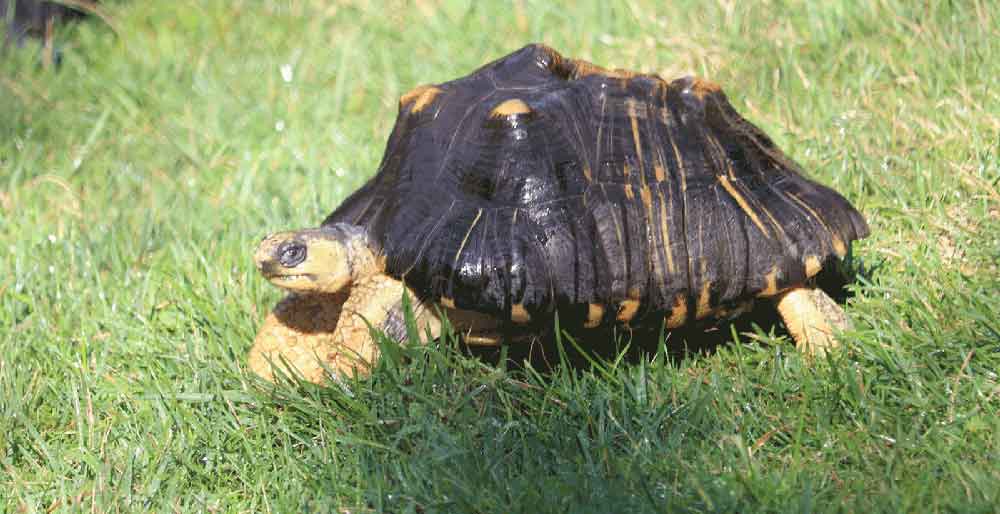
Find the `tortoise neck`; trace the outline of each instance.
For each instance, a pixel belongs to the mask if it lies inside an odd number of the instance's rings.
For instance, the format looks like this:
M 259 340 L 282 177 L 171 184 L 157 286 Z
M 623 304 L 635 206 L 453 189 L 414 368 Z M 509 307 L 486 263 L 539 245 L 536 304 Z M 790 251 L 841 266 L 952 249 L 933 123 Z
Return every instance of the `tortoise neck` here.
M 341 240 L 347 251 L 346 254 L 350 272 L 351 281 L 355 283 L 373 275 L 382 272 L 384 260 L 378 250 L 371 245 L 366 230 L 361 227 L 354 225 L 340 223 L 333 226 L 341 232 Z

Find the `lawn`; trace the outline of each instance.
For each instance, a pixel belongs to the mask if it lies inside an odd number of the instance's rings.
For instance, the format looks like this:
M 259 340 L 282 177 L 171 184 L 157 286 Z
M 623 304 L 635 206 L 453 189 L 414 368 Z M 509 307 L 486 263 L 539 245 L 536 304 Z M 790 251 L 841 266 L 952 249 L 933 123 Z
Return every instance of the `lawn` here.
M 0 511 L 445 512 L 996 512 L 1000 496 L 1000 14 L 990 1 L 727 1 L 586 0 L 559 7 L 546 2 L 201 1 L 105 3 L 108 21 L 93 19 L 58 33 L 62 66 L 46 68 L 32 45 L 0 55 L 0 331 Z M 812 363 L 796 353 L 780 325 L 727 331 L 712 351 L 626 353 L 571 366 L 572 340 L 560 340 L 566 362 L 546 367 L 472 355 L 453 341 L 392 352 L 370 378 L 322 387 L 290 380 L 271 387 L 248 372 L 245 359 L 257 327 L 281 293 L 257 275 L 250 260 L 254 244 L 268 231 L 316 224 L 376 169 L 402 93 L 419 84 L 450 80 L 534 40 L 607 66 L 640 69 L 670 78 L 691 72 L 722 83 L 735 107 L 768 133 L 817 180 L 843 192 L 868 218 L 873 234 L 853 248 L 862 273 L 845 308 L 856 327 L 842 336 L 844 351 Z

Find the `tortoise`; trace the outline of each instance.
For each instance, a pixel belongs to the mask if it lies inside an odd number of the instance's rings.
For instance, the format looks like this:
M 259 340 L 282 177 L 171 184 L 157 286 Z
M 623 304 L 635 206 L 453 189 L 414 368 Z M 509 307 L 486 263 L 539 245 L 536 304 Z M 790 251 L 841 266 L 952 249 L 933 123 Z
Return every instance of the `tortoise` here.
M 409 294 L 418 325 L 437 338 L 445 315 L 470 344 L 499 344 L 510 333 L 550 330 L 556 312 L 563 329 L 662 327 L 669 329 L 733 317 L 758 299 L 773 301 L 797 346 L 812 354 L 837 345 L 832 329 L 845 326 L 843 309 L 813 284 L 816 273 L 846 256 L 851 242 L 869 235 L 865 219 L 841 194 L 810 180 L 761 130 L 738 114 L 717 84 L 690 76 L 668 82 L 655 75 L 608 69 L 563 56 L 547 46 L 533 43 L 451 82 L 417 87 L 400 98 L 398 116 L 377 173 L 316 227 L 270 235 L 256 247 L 255 264 L 268 281 L 290 292 L 263 324 L 250 357 L 250 369 L 270 379 L 271 365 L 283 359 L 310 380 L 322 381 L 325 367 L 340 375 L 366 371 L 379 355 L 368 325 L 401 342 L 405 340 L 402 296 Z
M 85 17 L 92 13 L 97 13 L 95 2 L 63 2 L 32 0 L 0 0 L 0 22 L 5 22 L 6 36 L 0 47 L 0 51 L 6 50 L 9 45 L 23 46 L 28 37 L 33 37 L 41 40 L 44 46 L 43 58 L 47 64 L 60 63 L 61 51 L 53 46 L 53 27 L 59 23 Z

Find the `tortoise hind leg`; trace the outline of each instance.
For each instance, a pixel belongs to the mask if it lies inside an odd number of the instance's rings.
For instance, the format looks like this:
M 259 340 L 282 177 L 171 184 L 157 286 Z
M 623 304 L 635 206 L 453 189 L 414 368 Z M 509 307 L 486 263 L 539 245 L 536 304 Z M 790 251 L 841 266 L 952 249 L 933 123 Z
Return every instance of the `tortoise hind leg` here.
M 849 320 L 841 307 L 822 290 L 802 287 L 789 290 L 777 297 L 777 308 L 789 332 L 795 341 L 798 349 L 808 355 L 822 355 L 838 346 L 838 342 L 834 337 L 834 332 L 850 328 Z

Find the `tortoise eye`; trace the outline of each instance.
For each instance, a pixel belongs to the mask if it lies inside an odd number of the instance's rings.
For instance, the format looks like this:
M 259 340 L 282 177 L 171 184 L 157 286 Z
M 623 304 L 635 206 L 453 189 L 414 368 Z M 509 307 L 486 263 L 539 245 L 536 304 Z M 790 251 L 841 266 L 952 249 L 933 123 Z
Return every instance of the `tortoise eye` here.
M 294 267 L 301 263 L 305 260 L 307 253 L 306 246 L 300 243 L 294 242 L 286 242 L 279 247 L 278 252 L 279 255 L 278 260 L 281 265 L 287 267 Z

